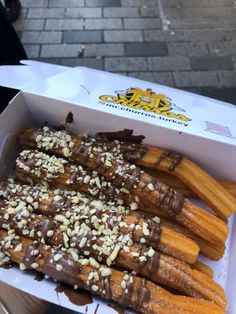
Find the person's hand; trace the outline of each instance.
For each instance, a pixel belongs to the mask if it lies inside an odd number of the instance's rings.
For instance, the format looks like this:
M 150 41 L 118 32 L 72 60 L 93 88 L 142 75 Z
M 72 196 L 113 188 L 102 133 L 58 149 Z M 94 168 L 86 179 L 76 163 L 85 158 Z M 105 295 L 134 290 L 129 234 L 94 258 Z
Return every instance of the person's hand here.
M 42 314 L 46 312 L 48 305 L 48 303 L 34 297 L 17 289 L 10 286 L 0 281 L 0 314 Z

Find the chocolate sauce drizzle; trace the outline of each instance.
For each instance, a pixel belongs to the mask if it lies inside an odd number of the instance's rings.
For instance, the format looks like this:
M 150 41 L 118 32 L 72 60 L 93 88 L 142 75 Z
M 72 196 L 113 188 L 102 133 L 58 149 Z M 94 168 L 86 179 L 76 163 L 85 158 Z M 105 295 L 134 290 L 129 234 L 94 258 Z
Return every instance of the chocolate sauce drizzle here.
M 142 278 L 141 281 L 141 283 L 139 287 L 136 296 L 137 294 L 137 298 L 133 305 L 135 310 L 139 310 L 143 303 L 149 302 L 151 294 L 149 288 L 147 286 L 147 280 L 144 278 Z
M 106 164 L 102 160 L 103 154 L 98 154 L 93 157 L 93 161 L 90 163 L 90 156 L 92 149 L 86 146 L 86 142 L 81 142 L 78 146 L 73 152 L 71 160 L 75 160 L 80 163 L 84 166 L 88 166 L 88 159 L 89 161 L 89 167 L 94 170 L 96 170 L 106 178 L 106 180 L 111 181 L 118 187 L 123 187 L 132 192 L 132 190 L 136 185 L 140 190 L 145 188 L 140 180 L 142 172 L 139 168 L 133 168 L 126 162 L 121 160 L 117 160 L 113 157 L 111 157 L 111 166 L 107 167 Z M 171 217 L 175 217 L 182 209 L 184 201 L 184 196 L 176 191 L 172 188 L 170 188 L 155 178 L 152 183 L 154 186 L 155 190 L 158 194 L 158 201 L 157 206 L 166 209 L 168 213 Z M 122 176 L 119 171 L 119 167 L 122 167 L 123 174 L 122 172 Z M 91 145 L 94 147 L 94 144 Z
M 126 312 L 119 306 L 115 304 L 114 305 L 112 304 L 113 305 L 109 304 L 108 306 L 115 310 L 118 314 L 126 314 Z
M 79 306 L 85 306 L 85 305 L 93 303 L 93 300 L 91 295 L 89 292 L 79 289 L 74 290 L 74 289 L 69 286 L 65 284 L 59 284 L 55 289 L 56 292 L 59 293 L 63 293 L 67 296 L 71 303 L 72 303 Z
M 79 286 L 83 286 L 83 284 L 80 279 L 79 276 L 81 273 L 81 269 L 80 264 L 76 262 L 66 253 L 64 255 L 58 262 L 55 262 L 53 258 L 55 254 L 52 254 L 54 253 L 50 254 L 45 264 L 43 265 L 42 272 L 46 275 L 55 279 L 60 282 L 66 283 L 72 286 L 79 285 Z M 56 265 L 61 265 L 63 270 L 64 271 L 59 271 L 56 269 Z
M 97 138 L 99 139 L 99 138 L 111 140 L 113 141 L 114 140 L 124 141 L 132 143 L 137 143 L 141 144 L 145 137 L 144 135 L 133 135 L 133 130 L 131 129 L 124 129 L 124 130 L 113 132 L 98 132 L 96 135 Z
M 75 165 L 64 165 L 70 169 L 70 173 L 68 179 L 71 182 L 67 185 L 69 190 L 70 189 L 77 191 L 83 191 L 88 194 L 92 194 L 91 190 L 96 190 L 96 197 L 99 197 L 100 200 L 109 201 L 114 201 L 118 198 L 123 199 L 128 196 L 127 195 L 108 182 L 102 177 L 100 177 L 100 181 L 104 183 L 99 189 L 94 180 L 98 175 L 91 171 Z M 41 179 L 43 177 L 46 181 L 52 185 L 54 181 L 62 175 L 61 172 L 55 170 L 51 178 L 46 176 L 46 171 L 42 168 L 36 166 L 38 159 L 36 157 L 37 151 L 33 152 L 26 154 L 23 156 L 20 155 L 17 160 L 18 160 L 30 168 L 29 172 L 29 177 L 33 178 L 35 171 L 40 174 Z M 88 147 L 82 145 L 81 151 L 85 153 L 88 157 Z M 17 172 L 24 174 L 26 170 L 20 168 L 17 163 L 16 168 Z M 84 179 L 87 175 L 91 179 L 88 184 L 84 184 Z M 129 181 L 131 185 L 136 179 L 133 175 L 127 183 L 128 185 Z M 53 210 L 53 203 L 52 206 Z M 4 186 L 1 187 L 4 188 Z
M 159 223 L 154 223 L 149 220 L 148 223 L 149 235 L 145 237 L 147 246 L 151 246 L 157 248 L 159 244 L 162 230 Z
M 43 280 L 45 277 L 45 275 L 41 273 L 37 272 L 35 275 L 34 280 L 39 281 L 39 282 Z
M 98 145 L 101 143 L 106 145 L 111 148 L 114 148 L 117 144 L 111 141 L 117 140 L 122 141 L 119 143 L 120 147 L 120 151 L 123 155 L 126 160 L 133 162 L 140 160 L 143 156 L 149 149 L 144 145 L 134 145 L 137 144 L 141 144 L 145 136 L 141 135 L 135 136 L 133 134 L 133 130 L 127 129 L 122 130 L 124 131 L 110 132 L 100 132 L 95 135 L 98 140 Z M 154 165 L 160 165 L 161 161 L 168 157 L 172 158 L 172 162 L 169 167 L 169 171 L 174 171 L 175 167 L 181 162 L 182 156 L 176 152 L 169 150 L 165 150 L 158 160 L 156 161 Z
M 157 251 L 156 250 L 154 254 L 152 257 L 148 257 L 146 261 L 144 262 L 139 262 L 139 264 L 138 273 L 139 273 L 146 276 L 146 277 L 151 278 L 157 273 L 159 267 L 160 257 L 160 253 Z M 142 253 L 141 254 L 142 256 Z
M 119 304 L 125 307 L 128 307 L 132 299 L 132 297 L 134 286 L 132 282 L 128 281 L 126 283 L 126 287 L 127 288 L 123 289 L 123 292 L 120 299 L 119 300 Z
M 11 269 L 13 267 L 13 263 L 11 262 L 7 262 L 5 263 L 0 265 L 0 268 L 7 269 Z
M 118 304 L 122 305 L 124 307 L 130 307 L 130 304 L 132 304 L 132 308 L 135 310 L 139 311 L 143 304 L 149 302 L 151 294 L 150 290 L 147 286 L 147 280 L 144 278 L 140 278 L 140 283 L 137 289 L 138 290 L 134 290 L 134 284 L 129 281 L 126 282 L 126 287 L 123 291 L 121 298 L 118 300 Z
M 174 171 L 177 165 L 181 162 L 182 156 L 176 152 L 169 150 L 165 150 L 161 155 L 159 159 L 158 158 L 154 164 L 154 166 L 158 166 L 165 158 L 171 158 L 171 162 L 169 166 L 169 171 Z
M 145 154 L 148 150 L 146 146 L 141 144 L 145 136 L 141 135 L 135 136 L 131 134 L 133 134 L 133 130 L 125 129 L 123 131 L 113 132 L 100 132 L 96 134 L 96 145 L 102 147 L 106 146 L 108 151 L 112 151 L 116 150 L 117 146 L 117 143 L 113 141 L 120 141 L 118 145 L 119 145 L 119 150 L 116 152 L 122 154 L 124 159 L 132 163 L 142 159 Z
M 34 251 L 38 251 L 38 244 L 31 244 L 27 246 L 23 260 L 23 263 L 27 269 L 32 269 L 31 265 L 36 262 L 39 257 L 39 255 L 34 253 L 36 252 Z
M 72 112 L 69 112 L 65 120 L 65 123 L 62 124 L 58 126 L 53 126 L 54 129 L 58 131 L 62 130 L 66 130 L 67 129 L 67 125 L 73 123 L 74 119 L 73 114 Z M 48 124 L 44 125 L 47 126 L 47 125 Z

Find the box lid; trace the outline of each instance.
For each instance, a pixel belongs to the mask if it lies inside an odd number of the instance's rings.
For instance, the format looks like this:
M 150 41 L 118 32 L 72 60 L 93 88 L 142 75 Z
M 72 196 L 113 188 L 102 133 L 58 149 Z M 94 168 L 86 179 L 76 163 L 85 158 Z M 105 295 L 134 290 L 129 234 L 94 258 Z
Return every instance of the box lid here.
M 24 90 L 27 85 L 31 85 L 35 88 L 39 85 L 40 87 L 40 82 L 45 79 L 51 76 L 55 75 L 69 69 L 68 67 L 50 64 L 45 63 L 31 60 L 22 60 L 21 63 L 22 65 L 9 66 L 9 65 L 0 66 L 0 86 L 8 87 L 15 89 L 20 89 Z
M 148 123 L 175 130 L 181 133 L 186 133 L 230 144 L 236 146 L 236 107 L 230 104 L 172 88 L 132 78 L 97 70 L 79 67 L 63 71 L 63 72 L 51 77 L 47 78 L 41 86 L 28 85 L 25 89 L 25 91 L 68 101 L 97 110 L 132 119 L 144 121 Z
M 25 92 L 47 96 L 52 98 L 65 100 L 86 107 L 120 116 L 142 121 L 165 128 L 171 129 L 182 134 L 189 134 L 236 146 L 236 107 L 227 103 L 191 93 L 157 84 L 98 70 L 81 67 L 71 68 L 48 64 L 30 60 L 22 62 L 29 66 L 6 66 L 0 67 L 0 84 L 9 87 L 21 88 Z

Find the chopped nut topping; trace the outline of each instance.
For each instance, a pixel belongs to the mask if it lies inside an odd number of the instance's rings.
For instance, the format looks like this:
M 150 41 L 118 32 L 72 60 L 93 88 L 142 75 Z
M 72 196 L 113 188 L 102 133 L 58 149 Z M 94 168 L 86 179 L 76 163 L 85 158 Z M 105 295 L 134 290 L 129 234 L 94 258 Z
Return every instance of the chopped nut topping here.
M 151 247 L 148 252 L 147 253 L 147 254 L 149 257 L 153 257 L 155 253 L 155 252 Z
M 32 263 L 31 265 L 31 268 L 35 269 L 39 267 L 39 264 L 35 262 L 36 263 Z
M 55 195 L 57 196 L 54 196 L 53 200 L 57 202 L 58 202 L 63 198 L 59 195 Z
M 24 271 L 25 269 L 26 271 L 26 266 L 22 263 L 19 264 L 20 270 Z
M 31 202 L 32 204 L 34 200 L 33 199 L 31 196 L 28 196 L 26 199 L 27 202 L 31 204 Z
M 147 186 L 147 187 L 150 191 L 154 191 L 154 187 L 152 183 L 149 183 Z
M 22 250 L 22 243 L 21 243 L 17 245 L 14 250 L 16 252 L 21 252 Z
M 56 270 L 59 272 L 63 270 L 63 266 L 60 264 L 56 264 Z
M 47 230 L 47 237 L 52 237 L 54 233 L 53 230 L 49 230 L 48 232 Z
M 55 260 L 53 261 L 57 261 L 56 262 L 60 260 L 63 256 L 64 255 L 57 253 L 59 254 L 54 255 L 53 259 Z
M 152 218 L 153 221 L 159 224 L 161 220 L 160 217 L 156 216 Z
M 72 257 L 75 261 L 78 261 L 79 257 L 77 253 L 73 250 L 72 249 L 70 253 Z
M 138 209 L 138 204 L 136 202 L 132 202 L 130 205 L 131 210 L 135 210 Z
M 124 279 L 121 283 L 121 287 L 124 289 L 126 289 L 126 281 Z
M 109 268 L 102 267 L 100 270 L 101 274 L 103 277 L 110 276 L 111 274 L 111 269 Z
M 64 215 L 59 214 L 55 216 L 55 220 L 59 222 L 62 222 L 63 224 L 63 225 L 67 226 L 71 223 L 70 222 Z
M 91 287 L 92 291 L 96 292 L 97 290 L 98 292 L 99 287 L 96 285 L 92 285 Z
M 97 267 L 98 269 L 99 265 L 99 264 L 94 258 L 90 257 L 89 260 L 90 265 L 94 267 Z

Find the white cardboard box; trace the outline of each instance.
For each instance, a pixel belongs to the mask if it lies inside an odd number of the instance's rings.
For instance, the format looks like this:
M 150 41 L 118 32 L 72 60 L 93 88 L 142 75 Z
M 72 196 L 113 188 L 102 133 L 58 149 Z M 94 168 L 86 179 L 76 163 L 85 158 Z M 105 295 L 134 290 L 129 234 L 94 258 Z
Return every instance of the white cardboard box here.
M 14 136 L 20 128 L 35 125 L 41 126 L 46 120 L 54 125 L 62 123 L 69 111 L 73 112 L 75 122 L 71 127 L 71 131 L 87 132 L 94 133 L 98 131 L 112 131 L 127 128 L 133 129 L 136 134 L 144 134 L 146 143 L 169 148 L 184 153 L 206 169 L 216 177 L 236 180 L 236 107 L 226 103 L 159 85 L 122 76 L 80 67 L 72 69 L 30 61 L 26 61 L 27 66 L 0 67 L 0 85 L 22 89 L 0 116 L 0 176 L 4 176 L 12 168 L 14 157 Z M 94 313 L 98 303 L 97 314 L 116 312 L 99 299 L 94 298 L 94 303 L 83 307 L 74 306 L 62 293 L 58 297 L 55 291 L 56 283 L 46 280 L 39 283 L 28 273 L 22 273 L 17 268 L 6 270 L 0 268 L 0 279 L 14 286 L 41 298 L 77 311 L 81 313 Z M 229 303 L 228 314 L 236 314 L 236 273 L 234 267 L 236 260 L 236 219 L 230 219 L 231 236 L 227 239 L 227 249 L 224 258 L 219 262 L 207 262 L 215 269 L 215 278 L 226 290 Z M 136 101 L 136 107 L 130 106 L 129 99 Z

